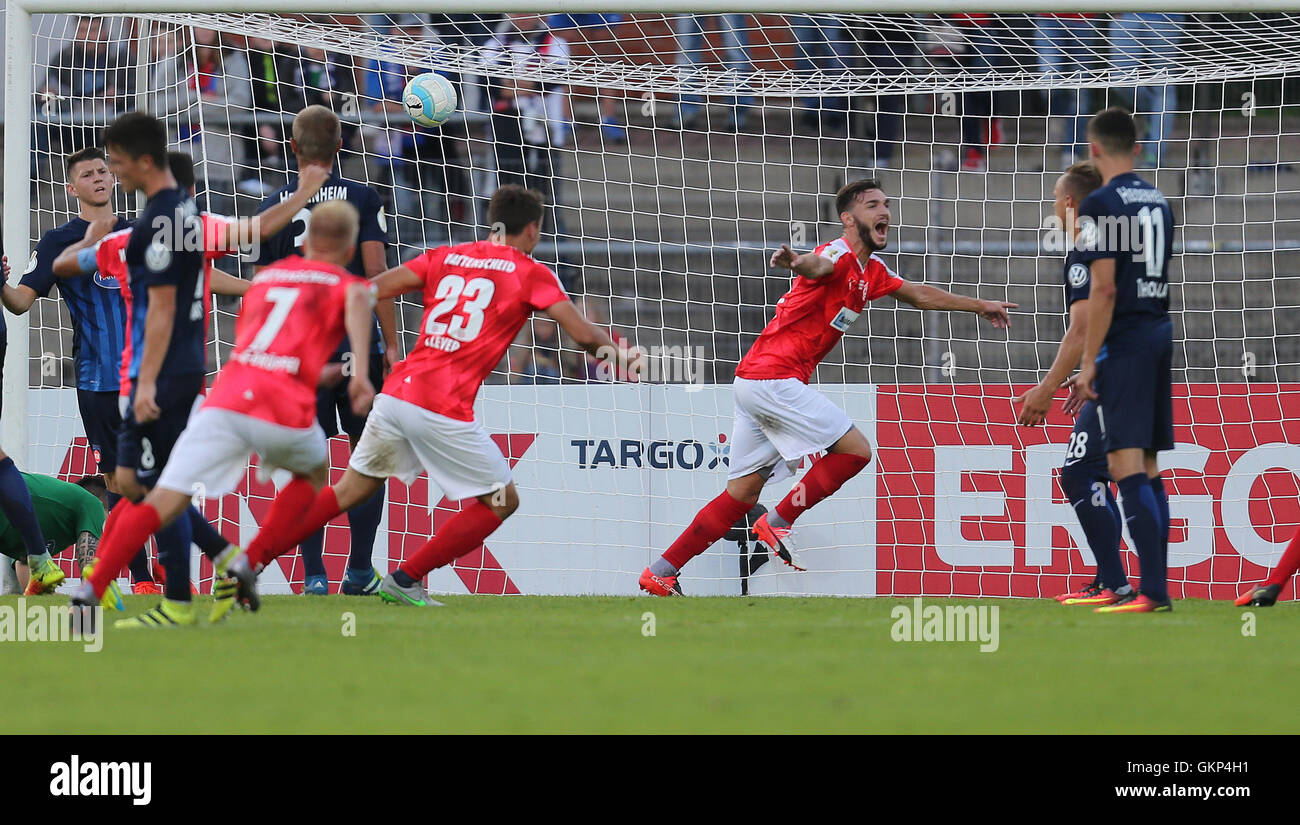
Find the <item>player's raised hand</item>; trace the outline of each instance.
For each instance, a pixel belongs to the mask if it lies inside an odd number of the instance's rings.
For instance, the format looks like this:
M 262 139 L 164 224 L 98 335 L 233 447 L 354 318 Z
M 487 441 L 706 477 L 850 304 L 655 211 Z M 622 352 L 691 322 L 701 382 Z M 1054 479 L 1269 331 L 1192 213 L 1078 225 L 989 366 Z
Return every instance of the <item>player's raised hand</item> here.
M 300 167 L 298 177 L 298 190 L 305 193 L 308 198 L 314 196 L 329 178 L 332 173 L 332 169 L 321 165 L 311 164 L 305 164 Z
M 354 414 L 358 416 L 366 416 L 370 410 L 375 396 L 375 390 L 368 377 L 360 371 L 352 375 L 348 388 L 349 397 Z
M 97 243 L 113 229 L 117 223 L 117 216 L 113 215 L 100 217 L 93 220 L 88 224 L 84 238 L 88 247 Z
M 1049 411 L 1056 388 L 1040 384 L 1012 399 L 1013 405 L 1024 405 L 1018 417 L 1018 423 L 1022 426 L 1030 427 L 1039 425 L 1043 423 Z
M 981 308 L 978 313 L 982 317 L 990 321 L 995 328 L 1001 329 L 1010 327 L 1008 310 L 1018 308 L 1018 304 L 998 301 L 981 301 Z
M 770 267 L 777 267 L 781 268 L 792 269 L 795 260 L 798 256 L 788 245 L 782 244 L 780 248 L 772 255 L 770 262 Z

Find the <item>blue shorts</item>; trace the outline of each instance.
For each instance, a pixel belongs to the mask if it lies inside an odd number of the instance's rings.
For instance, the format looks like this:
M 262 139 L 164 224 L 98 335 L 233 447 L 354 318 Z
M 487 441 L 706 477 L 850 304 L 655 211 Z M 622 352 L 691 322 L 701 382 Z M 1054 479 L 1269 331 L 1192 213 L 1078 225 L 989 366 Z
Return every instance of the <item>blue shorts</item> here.
M 1076 468 L 1094 478 L 1109 479 L 1107 440 L 1099 419 L 1097 403 L 1089 401 L 1084 404 L 1077 415 L 1062 468 Z
M 118 466 L 134 468 L 141 485 L 151 488 L 156 482 L 185 426 L 205 385 L 205 377 L 201 372 L 187 375 L 159 378 L 156 402 L 161 411 L 158 419 L 146 424 L 136 422 L 134 411 L 135 387 L 130 396 L 118 443 Z
M 122 423 L 119 408 L 119 395 L 117 391 L 100 392 L 77 389 L 78 405 L 86 436 L 95 457 L 99 473 L 111 473 L 117 467 L 118 444 Z
M 332 387 L 320 387 L 317 392 L 317 411 L 318 421 L 328 439 L 342 432 L 354 439 L 359 439 L 365 427 L 366 417 L 355 415 L 352 410 L 348 390 L 348 381 L 346 378 Z M 371 351 L 369 358 L 369 377 L 377 393 L 382 388 L 384 376 L 384 354 Z
M 1172 321 L 1167 320 L 1152 325 L 1139 336 L 1129 336 L 1121 350 L 1117 352 L 1108 345 L 1106 355 L 1098 361 L 1096 386 L 1101 408 L 1100 420 L 1110 451 L 1136 447 L 1148 451 L 1168 451 L 1174 448 L 1172 389 Z

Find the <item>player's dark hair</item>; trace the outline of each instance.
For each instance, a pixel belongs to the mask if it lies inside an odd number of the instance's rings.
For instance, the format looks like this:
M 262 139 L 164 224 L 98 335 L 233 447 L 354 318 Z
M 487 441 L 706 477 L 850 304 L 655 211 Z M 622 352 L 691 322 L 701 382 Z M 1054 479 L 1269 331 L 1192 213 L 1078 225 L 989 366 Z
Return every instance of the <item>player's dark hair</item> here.
M 1088 123 L 1087 130 L 1089 140 L 1098 143 L 1105 154 L 1112 155 L 1130 154 L 1137 143 L 1137 129 L 1132 113 L 1120 107 L 1109 107 L 1095 114 Z
M 93 160 L 106 161 L 106 156 L 103 150 L 98 147 L 87 147 L 68 154 L 65 158 L 65 173 L 71 175 L 71 169 L 79 163 Z
M 192 156 L 186 153 L 177 151 L 169 151 L 167 156 L 170 170 L 180 189 L 187 191 L 194 187 L 196 183 L 196 177 L 194 169 L 194 162 Z
M 292 135 L 296 148 L 296 153 L 301 161 L 320 163 L 332 163 L 338 151 L 341 139 L 341 123 L 338 115 L 328 108 L 319 104 L 306 107 L 295 116 L 292 126 Z
M 837 215 L 849 210 L 852 203 L 864 192 L 872 190 L 882 190 L 882 185 L 880 179 L 869 178 L 857 180 L 846 184 L 836 193 L 835 207 Z
M 104 129 L 103 144 L 111 151 L 115 148 L 134 160 L 144 156 L 150 157 L 159 170 L 167 167 L 167 131 L 162 121 L 146 113 L 133 111 L 118 116 Z
M 73 483 L 94 495 L 104 504 L 107 510 L 107 486 L 102 475 L 87 475 L 76 479 Z
M 495 231 L 498 226 L 504 235 L 516 235 L 531 223 L 541 221 L 544 213 L 544 199 L 540 192 L 515 184 L 507 184 L 498 188 L 491 197 L 488 208 L 488 221 Z
M 1103 182 L 1102 176 L 1094 161 L 1090 160 L 1084 160 L 1072 164 L 1062 175 L 1065 187 L 1077 200 L 1081 200 L 1094 191 L 1102 186 Z

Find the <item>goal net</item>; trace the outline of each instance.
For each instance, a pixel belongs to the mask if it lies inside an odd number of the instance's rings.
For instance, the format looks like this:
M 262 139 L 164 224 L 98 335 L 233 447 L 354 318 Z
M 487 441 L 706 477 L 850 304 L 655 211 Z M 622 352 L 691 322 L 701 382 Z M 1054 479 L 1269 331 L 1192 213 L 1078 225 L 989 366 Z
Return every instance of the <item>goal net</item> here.
M 905 279 L 1019 305 L 1006 332 L 969 315 L 914 310 L 887 297 L 872 305 L 815 373 L 816 387 L 845 409 L 877 448 L 869 469 L 801 519 L 793 536 L 810 570 L 801 574 L 768 560 L 742 535 L 719 542 L 684 571 L 687 594 L 1046 596 L 1091 577 L 1092 554 L 1057 479 L 1073 424 L 1056 402 L 1045 426 L 1019 429 L 1011 399 L 1045 375 L 1065 328 L 1061 249 L 1051 241 L 1052 187 L 1065 165 L 1084 154 L 1085 116 L 1111 103 L 1135 108 L 1143 135 L 1139 171 L 1169 196 L 1178 222 L 1172 266 L 1177 450 L 1161 457 L 1171 491 L 1170 581 L 1174 597 L 1231 597 L 1275 562 L 1300 520 L 1300 18 L 1298 14 L 316 15 L 187 13 L 119 16 L 35 14 L 31 119 L 4 128 L 32 130 L 30 202 L 5 201 L 5 220 L 29 222 L 30 243 L 77 212 L 64 187 L 63 154 L 90 144 L 113 114 L 139 106 L 165 119 L 174 145 L 196 159 L 200 205 L 213 213 L 247 215 L 295 173 L 287 126 L 303 104 L 329 105 L 344 121 L 340 174 L 375 188 L 385 204 L 392 265 L 435 245 L 485 237 L 484 206 L 497 185 L 516 181 L 543 191 L 550 205 L 538 258 L 551 265 L 590 318 L 652 352 L 650 381 L 613 381 L 542 318 L 528 324 L 481 394 L 477 414 L 511 461 L 523 506 L 479 551 L 430 577 L 431 590 L 486 593 L 635 593 L 637 575 L 726 483 L 733 368 L 766 323 L 790 279 L 767 260 L 782 242 L 804 251 L 840 235 L 832 195 L 847 180 L 877 177 L 893 202 L 887 264 Z M 77 410 L 72 328 L 56 291 L 30 311 L 25 467 L 71 477 L 92 471 Z M 383 571 L 415 551 L 458 506 L 423 478 L 410 487 L 392 481 L 372 559 Z M 400 106 L 404 81 L 427 69 L 445 74 L 459 90 L 459 113 L 439 129 L 415 128 Z M 248 540 L 274 494 L 252 471 L 237 493 L 203 507 L 230 539 Z M 215 373 L 231 348 L 235 303 L 216 300 L 208 365 Z M 350 541 L 342 518 L 327 528 L 326 566 L 337 589 Z M 409 352 L 423 311 L 417 294 L 399 301 L 401 352 Z M 270 589 L 300 588 L 303 568 L 295 553 L 271 574 Z M 769 485 L 760 502 L 770 508 L 790 489 L 791 479 Z M 346 465 L 347 441 L 331 443 L 336 473 Z M 249 278 L 249 262 L 229 259 L 217 266 Z M 17 283 L 26 251 L 9 249 Z M 120 214 L 132 215 L 136 201 L 117 193 Z M 11 357 L 6 381 L 24 381 Z

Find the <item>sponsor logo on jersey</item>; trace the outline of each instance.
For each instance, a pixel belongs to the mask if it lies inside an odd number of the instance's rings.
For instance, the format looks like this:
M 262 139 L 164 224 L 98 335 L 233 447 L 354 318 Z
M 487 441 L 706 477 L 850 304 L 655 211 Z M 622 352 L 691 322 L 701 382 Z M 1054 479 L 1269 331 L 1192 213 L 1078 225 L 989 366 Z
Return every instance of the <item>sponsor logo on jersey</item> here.
M 121 286 L 116 277 L 112 275 L 106 275 L 101 272 L 97 271 L 91 276 L 95 285 L 105 289 L 116 290 L 120 290 Z
M 1090 275 L 1089 269 L 1085 264 L 1079 263 L 1075 263 L 1068 270 L 1068 280 L 1071 287 L 1078 289 L 1088 282 Z
M 157 273 L 166 270 L 173 258 L 171 250 L 165 245 L 158 241 L 154 241 L 147 248 L 144 255 L 144 262 L 149 271 Z
M 1136 294 L 1137 298 L 1142 299 L 1147 298 L 1164 299 L 1168 298 L 1169 286 L 1167 282 L 1155 281 L 1141 278 L 1136 280 Z
M 831 321 L 830 326 L 843 333 L 849 329 L 859 316 L 861 314 L 844 306 Z

